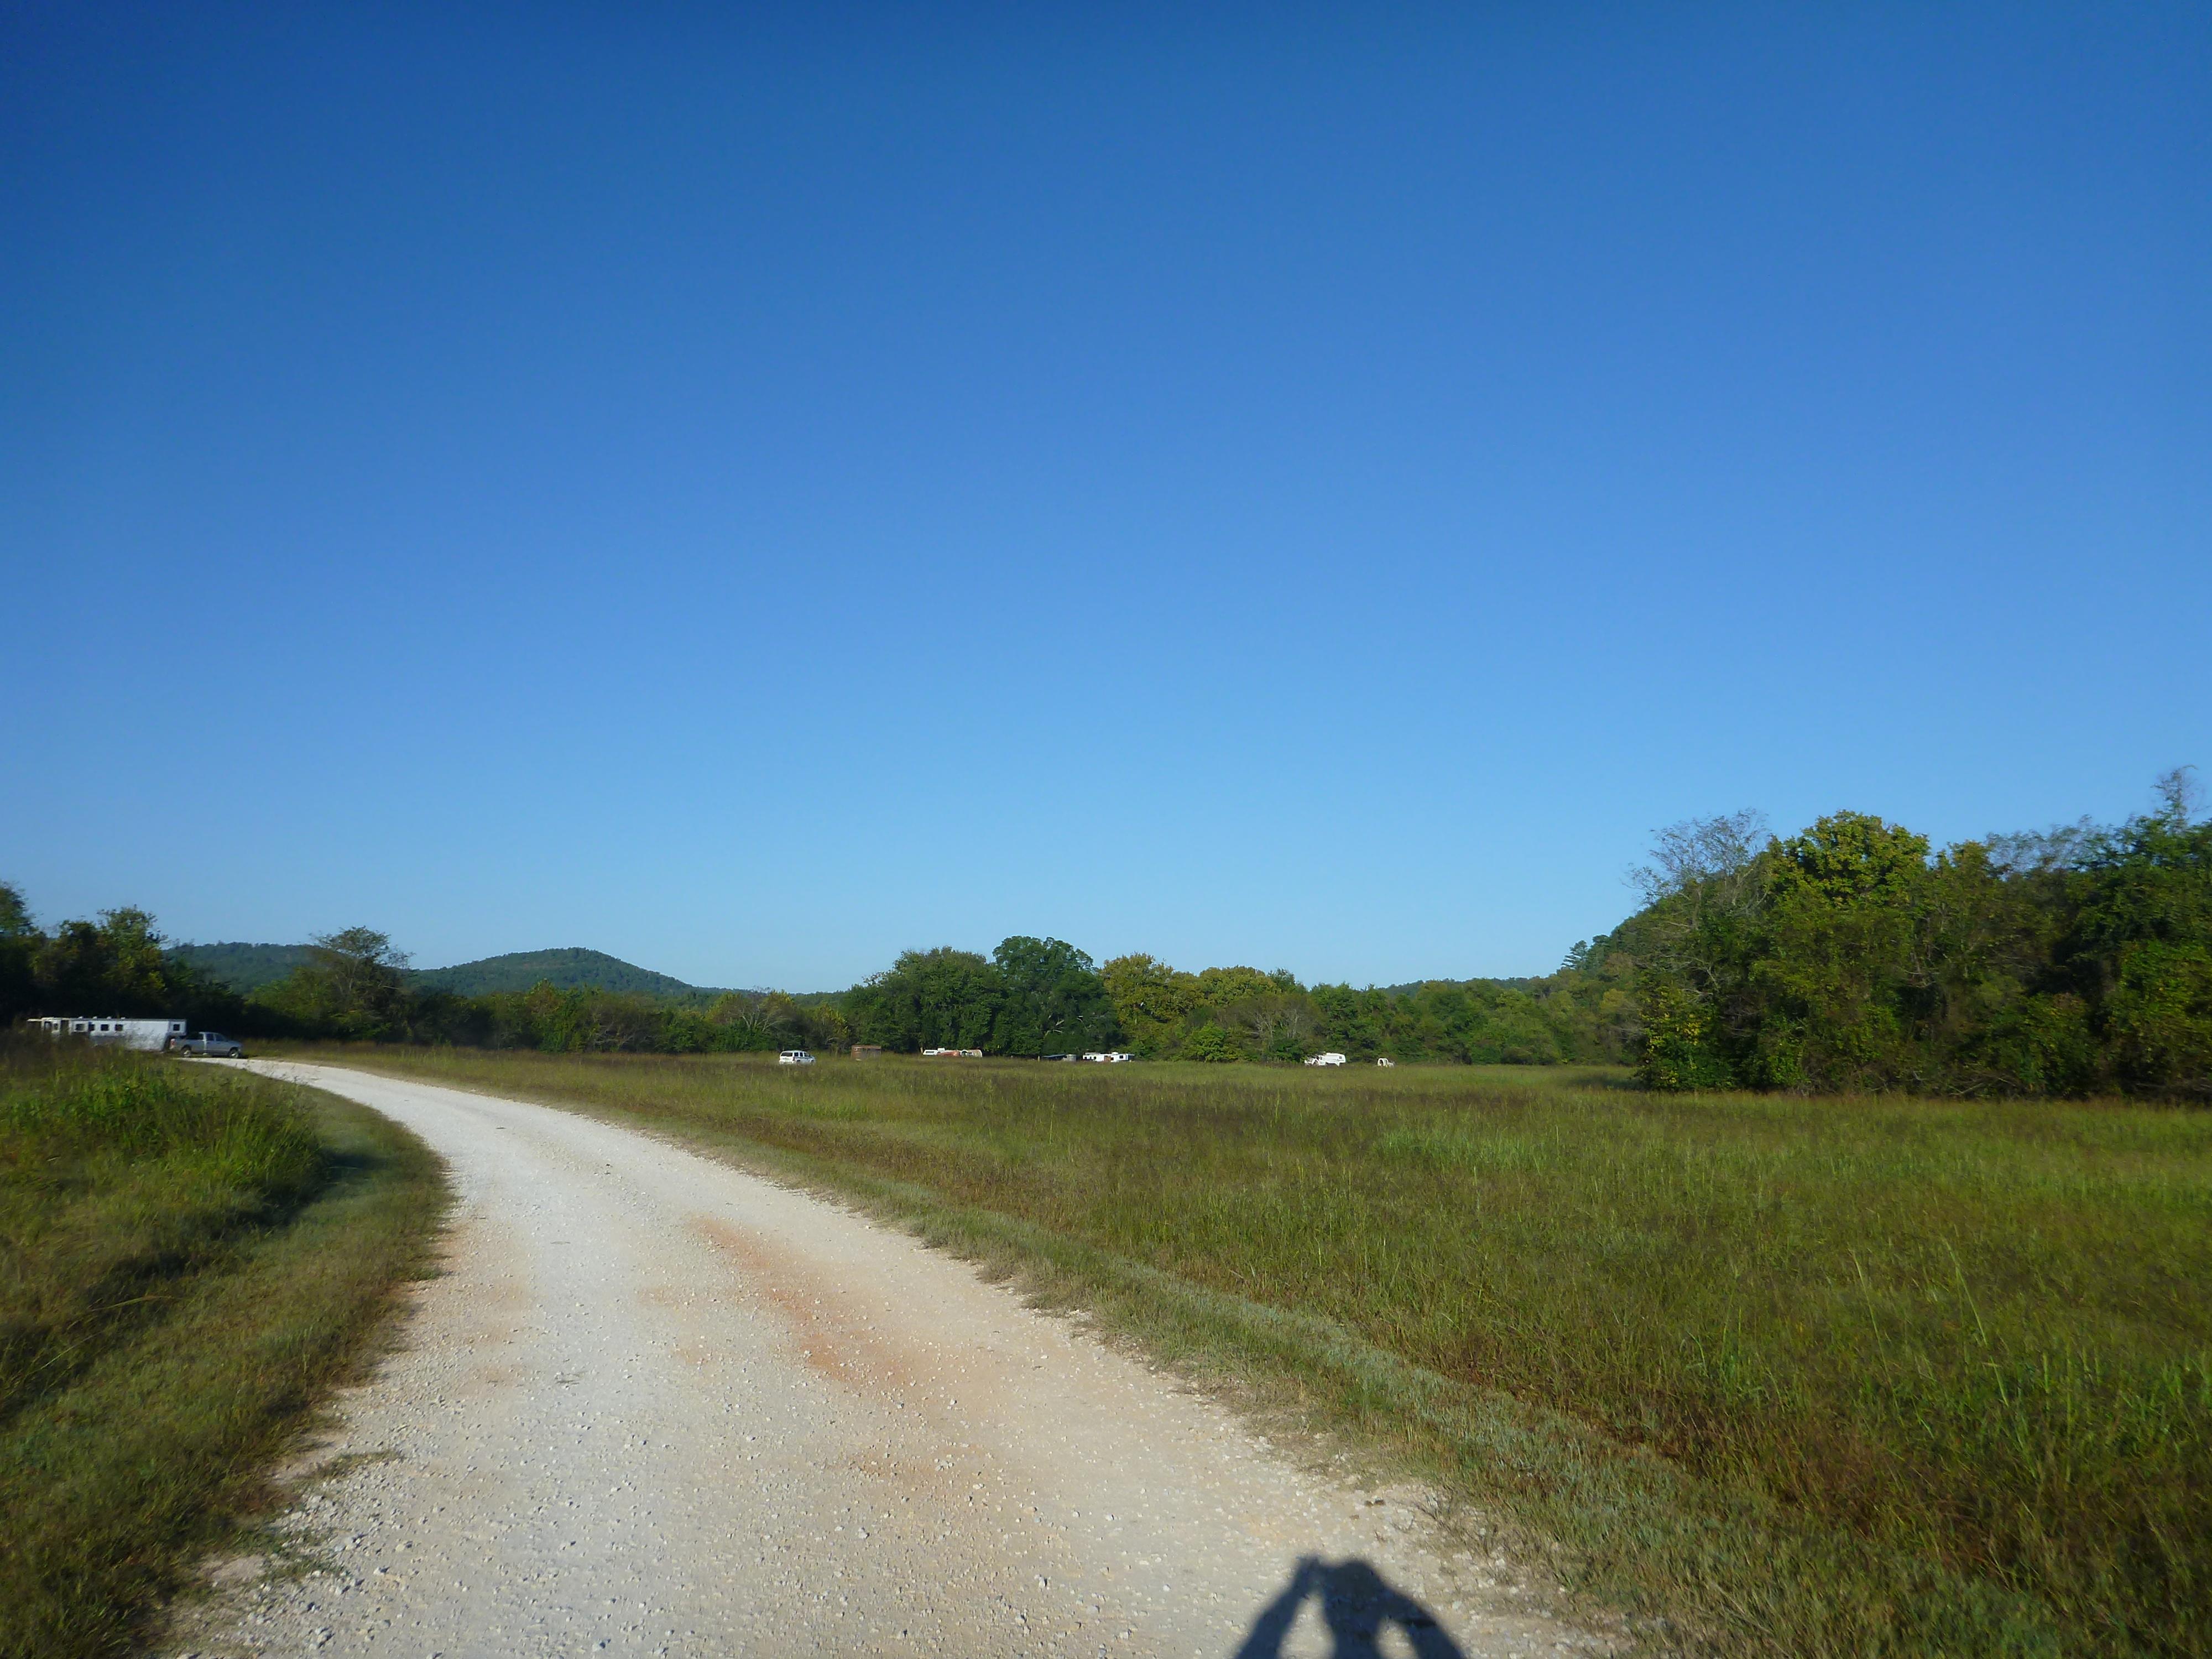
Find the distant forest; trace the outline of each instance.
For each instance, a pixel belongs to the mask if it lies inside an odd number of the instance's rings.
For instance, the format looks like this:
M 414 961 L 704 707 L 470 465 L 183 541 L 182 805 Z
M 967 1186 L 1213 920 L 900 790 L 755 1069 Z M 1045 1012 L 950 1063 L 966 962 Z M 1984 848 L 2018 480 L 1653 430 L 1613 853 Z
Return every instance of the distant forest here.
M 986 955 L 947 946 L 911 951 L 844 994 L 707 993 L 587 951 L 526 953 L 468 966 L 497 972 L 463 988 L 461 969 L 415 974 L 382 933 L 358 927 L 301 946 L 219 947 L 283 957 L 210 962 L 205 946 L 168 950 L 146 912 L 125 908 L 40 931 L 15 889 L 0 884 L 0 1018 L 48 1011 L 179 1015 L 238 1034 L 585 1050 L 693 1053 L 872 1044 L 900 1052 L 947 1046 L 1024 1057 L 1123 1047 L 1145 1059 L 1284 1064 L 1331 1049 L 1360 1060 L 1628 1064 L 1652 1089 L 1888 1090 L 1959 1095 L 2124 1093 L 2212 1102 L 2212 824 L 2198 820 L 2186 769 L 2161 780 L 2157 808 L 2120 824 L 1992 837 L 1944 848 L 1874 816 L 1843 811 L 1779 838 L 1750 812 L 1697 820 L 1664 830 L 1636 878 L 1644 903 L 1609 934 L 1577 945 L 1551 975 L 1353 988 L 1239 965 L 1186 971 L 1144 953 L 1098 962 L 1063 940 L 1015 936 Z M 279 966 L 242 994 L 222 978 Z
M 668 999 L 710 999 L 720 994 L 635 965 L 595 950 L 572 947 L 506 954 L 440 969 L 404 970 L 410 986 L 469 996 L 527 990 L 542 982 L 561 988 L 596 988 Z M 284 979 L 314 960 L 314 945 L 233 943 L 173 945 L 167 948 L 172 961 L 246 996 Z

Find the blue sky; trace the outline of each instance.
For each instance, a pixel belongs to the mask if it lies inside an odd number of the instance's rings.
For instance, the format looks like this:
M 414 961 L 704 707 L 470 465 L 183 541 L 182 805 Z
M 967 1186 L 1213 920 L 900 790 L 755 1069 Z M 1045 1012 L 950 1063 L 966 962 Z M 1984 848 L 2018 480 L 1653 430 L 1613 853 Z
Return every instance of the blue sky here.
M 38 2 L 0 11 L 0 569 L 9 590 L 0 866 L 46 921 L 132 902 L 180 938 L 283 940 L 365 922 L 432 965 L 507 950 L 585 943 L 701 983 L 841 986 L 914 946 L 1048 932 L 1086 947 L 1362 981 L 1542 971 L 1631 906 L 1621 876 L 1658 824 L 1753 805 L 1786 830 L 1840 806 L 1883 813 L 1943 841 L 2145 806 L 2155 773 L 2212 755 L 2212 9 L 2174 7 L 89 7 Z

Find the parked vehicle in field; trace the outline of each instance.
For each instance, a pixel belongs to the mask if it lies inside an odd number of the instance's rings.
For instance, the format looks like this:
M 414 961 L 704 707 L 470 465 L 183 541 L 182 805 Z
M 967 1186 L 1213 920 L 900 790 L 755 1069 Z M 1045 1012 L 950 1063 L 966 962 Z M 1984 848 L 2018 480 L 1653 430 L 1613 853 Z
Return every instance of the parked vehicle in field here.
M 1042 1055 L 1040 1059 L 1050 1062 L 1074 1062 L 1079 1056 L 1071 1053 L 1054 1053 Z M 1085 1054 L 1085 1059 L 1091 1058 Z
M 203 1031 L 194 1036 L 182 1036 L 172 1039 L 168 1046 L 171 1052 L 204 1056 L 220 1056 L 235 1059 L 242 1057 L 242 1046 L 238 1041 L 218 1032 Z
M 1085 1053 L 1081 1057 L 1084 1061 L 1096 1063 L 1121 1063 L 1132 1060 L 1134 1057 L 1133 1054 L 1121 1051 L 1096 1051 Z
M 925 1057 L 983 1058 L 983 1051 L 978 1048 L 932 1048 L 922 1049 L 921 1054 Z
M 779 1051 L 778 1060 L 780 1065 L 789 1066 L 812 1065 L 816 1059 L 810 1052 L 801 1049 Z
M 186 1021 L 161 1018 L 130 1018 L 118 1016 L 37 1017 L 27 1023 L 57 1038 L 66 1036 L 80 1037 L 96 1047 L 118 1047 L 144 1051 L 159 1051 L 185 1033 Z
M 1341 1053 L 1328 1051 L 1306 1058 L 1303 1063 L 1310 1066 L 1342 1066 L 1347 1063 L 1347 1056 Z
M 1382 1056 L 1377 1058 L 1375 1063 L 1378 1067 L 1395 1067 L 1395 1062 L 1392 1058 L 1386 1056 Z

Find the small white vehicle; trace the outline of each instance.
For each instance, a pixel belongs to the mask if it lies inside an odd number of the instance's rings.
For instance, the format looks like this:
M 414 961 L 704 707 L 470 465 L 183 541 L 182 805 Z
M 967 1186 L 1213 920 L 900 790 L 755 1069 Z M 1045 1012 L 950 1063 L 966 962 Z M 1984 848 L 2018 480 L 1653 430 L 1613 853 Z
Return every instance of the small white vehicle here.
M 1341 1053 L 1330 1051 L 1307 1057 L 1303 1063 L 1310 1066 L 1344 1066 L 1347 1062 L 1347 1056 Z
M 1375 1063 L 1377 1067 L 1394 1067 L 1396 1062 L 1389 1056 L 1382 1056 L 1377 1058 Z
M 1081 1060 L 1086 1062 L 1108 1064 L 1124 1063 L 1131 1060 L 1135 1057 L 1131 1053 L 1121 1051 L 1097 1051 L 1082 1054 Z
M 779 1051 L 778 1060 L 781 1066 L 803 1066 L 815 1064 L 815 1058 L 810 1052 L 801 1049 Z
M 203 1031 L 195 1036 L 179 1036 L 170 1040 L 170 1052 L 205 1056 L 221 1056 L 234 1059 L 242 1058 L 242 1047 L 239 1042 L 218 1032 Z

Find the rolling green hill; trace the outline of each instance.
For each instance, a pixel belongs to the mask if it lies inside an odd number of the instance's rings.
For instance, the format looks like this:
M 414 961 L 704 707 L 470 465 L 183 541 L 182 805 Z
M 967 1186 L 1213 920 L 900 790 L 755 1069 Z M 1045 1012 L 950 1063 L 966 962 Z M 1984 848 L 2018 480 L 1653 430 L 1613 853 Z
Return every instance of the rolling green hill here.
M 526 991 L 543 980 L 562 988 L 589 988 L 670 1000 L 715 994 L 588 948 L 572 947 L 505 954 L 445 968 L 415 971 L 410 977 L 417 987 L 467 995 Z
M 543 979 L 562 988 L 590 988 L 671 1000 L 699 998 L 719 994 L 588 949 L 573 947 L 505 954 L 447 967 L 412 971 L 407 976 L 415 986 L 469 996 L 527 990 Z M 242 995 L 283 979 L 312 957 L 307 945 L 229 942 L 173 946 L 168 955 Z
M 166 953 L 171 957 L 242 996 L 284 978 L 310 958 L 310 949 L 304 945 L 229 943 L 176 945 Z

